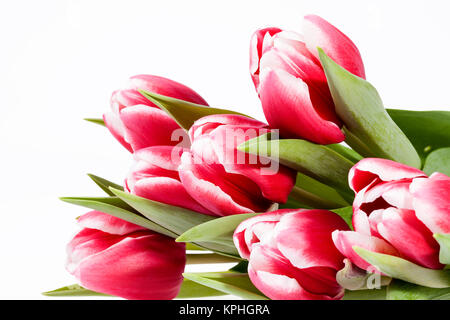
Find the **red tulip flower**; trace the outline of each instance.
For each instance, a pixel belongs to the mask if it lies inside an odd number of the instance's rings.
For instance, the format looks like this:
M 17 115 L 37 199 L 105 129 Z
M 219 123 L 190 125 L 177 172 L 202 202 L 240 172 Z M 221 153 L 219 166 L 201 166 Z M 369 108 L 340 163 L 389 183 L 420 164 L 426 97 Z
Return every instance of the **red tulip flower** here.
M 450 233 L 450 201 L 448 196 L 450 192 L 450 177 L 440 173 L 435 173 L 428 177 L 420 170 L 385 159 L 366 158 L 357 163 L 349 172 L 349 184 L 356 194 L 353 206 L 353 221 L 354 231 L 337 231 L 332 235 L 337 248 L 357 266 L 366 270 L 371 266 L 366 261 L 359 257 L 352 247 L 357 246 L 370 251 L 397 256 L 424 267 L 434 269 L 441 269 L 445 266 L 439 262 L 439 254 L 440 246 L 433 236 L 434 233 Z
M 317 46 L 322 48 L 328 56 L 348 71 L 360 77 L 365 78 L 364 66 L 358 49 L 351 40 L 336 28 L 320 17 L 308 14 L 304 19 L 304 26 L 303 35 L 274 28 L 267 28 L 256 31 L 252 37 L 250 51 L 250 72 L 261 102 L 265 116 L 271 128 L 278 128 L 282 137 L 289 138 L 300 138 L 321 144 L 339 143 L 346 138 L 341 130 L 342 123 L 337 115 L 324 71 L 318 58 Z
M 69 272 L 77 278 L 83 287 L 94 291 L 130 299 L 172 299 L 177 296 L 183 279 L 182 274 L 184 270 L 186 258 L 185 253 L 185 245 L 165 236 L 98 211 L 92 211 L 85 214 L 78 219 L 78 224 L 83 228 L 72 240 L 67 247 L 68 257 L 66 267 Z
M 265 212 L 276 202 L 285 203 L 295 183 L 296 173 L 292 170 L 273 162 L 268 169 L 261 159 L 237 150 L 237 146 L 250 139 L 255 138 L 270 131 L 265 123 L 244 116 L 227 114 L 206 116 L 196 121 L 189 131 L 192 142 L 190 151 L 183 153 L 179 170 L 180 178 L 187 192 L 200 204 L 218 216 L 254 212 Z
M 127 88 L 120 90 L 114 91 L 111 97 L 111 105 L 112 111 L 103 115 L 105 124 L 116 139 L 126 148 L 131 152 L 147 147 L 158 145 L 177 145 L 183 137 L 183 131 L 175 121 L 170 116 L 149 100 L 140 94 L 138 90 L 142 90 L 190 102 L 207 106 L 206 102 L 201 96 L 191 89 L 184 85 L 169 79 L 157 76 L 149 75 L 138 75 L 130 78 L 129 83 Z M 183 138 L 188 141 L 187 136 Z M 176 130 L 176 136 L 173 135 Z
M 333 212 L 322 210 L 284 209 L 258 215 L 243 222 L 236 229 L 233 238 L 236 247 L 242 257 L 249 260 L 248 273 L 251 280 L 255 286 L 269 298 L 280 300 L 321 300 L 342 299 L 345 290 L 336 282 L 336 274 L 344 265 L 344 257 L 335 247 L 332 240 L 332 231 L 337 230 L 349 230 L 348 226 L 343 219 Z

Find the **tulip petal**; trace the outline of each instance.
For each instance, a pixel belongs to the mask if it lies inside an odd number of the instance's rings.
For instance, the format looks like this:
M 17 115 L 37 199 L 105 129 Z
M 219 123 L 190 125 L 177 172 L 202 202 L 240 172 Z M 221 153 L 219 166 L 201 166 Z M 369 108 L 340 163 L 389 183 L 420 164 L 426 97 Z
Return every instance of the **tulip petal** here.
M 240 127 L 263 128 L 267 128 L 269 126 L 262 122 L 242 115 L 232 114 L 213 114 L 201 118 L 194 122 L 194 123 L 189 130 L 189 136 L 193 142 L 195 138 L 208 133 L 209 134 L 215 129 L 223 125 L 237 126 Z
M 250 61 L 249 65 L 251 77 L 256 89 L 258 88 L 259 84 L 259 61 L 262 55 L 263 41 L 266 35 L 272 36 L 277 33 L 283 31 L 279 28 L 269 27 L 271 28 L 266 28 L 258 30 L 252 35 L 250 43 Z
M 280 128 L 281 136 L 288 137 L 303 138 L 321 144 L 327 144 L 338 143 L 344 140 L 345 138 L 338 125 L 333 122 L 322 118 L 312 103 L 308 87 L 302 80 L 291 75 L 285 71 L 280 69 L 266 69 L 261 70 L 260 81 L 260 98 L 266 118 L 272 128 Z
M 189 140 L 187 134 L 178 125 L 178 124 L 163 111 L 159 109 L 141 105 L 124 108 L 120 113 L 120 118 L 122 121 L 125 128 L 125 140 L 132 146 L 133 150 L 137 150 L 156 145 L 176 145 Z
M 201 205 L 190 196 L 185 189 L 180 181 L 166 177 L 150 177 L 148 178 L 141 179 L 135 183 L 132 193 L 138 196 L 151 200 L 188 209 L 205 214 L 212 215 L 212 213 Z
M 283 216 L 274 231 L 274 235 L 277 246 L 281 253 L 297 268 L 326 267 L 333 268 L 337 271 L 343 267 L 343 256 L 336 248 L 331 237 L 331 233 L 335 230 L 350 230 L 346 222 L 335 213 L 325 210 L 298 210 L 295 212 L 289 213 Z
M 202 105 L 208 106 L 207 102 L 203 99 L 200 95 L 190 88 L 180 83 L 163 77 L 152 75 L 137 75 L 130 78 L 130 85 L 133 89 L 138 90 L 142 90 L 155 93 L 166 96 L 190 102 Z
M 440 269 L 444 266 L 439 263 L 439 245 L 433 237 L 433 234 L 426 227 L 416 216 L 414 211 L 390 208 L 383 211 L 381 222 L 378 225 L 378 230 L 382 237 L 397 249 L 402 256 L 411 261 L 420 265 L 433 269 Z
M 198 171 L 205 168 L 208 166 L 195 164 L 190 152 L 185 152 L 182 156 L 182 163 L 179 169 L 179 174 L 183 185 L 188 193 L 203 206 L 212 212 L 219 216 L 243 213 L 250 213 L 254 211 L 235 202 L 231 196 L 225 192 L 218 186 L 217 186 L 205 179 L 202 179 Z
M 133 152 L 132 146 L 126 141 L 124 137 L 125 133 L 125 128 L 123 124 L 120 119 L 120 117 L 115 114 L 111 112 L 110 112 L 103 115 L 103 119 L 106 126 L 109 130 L 115 139 L 116 138 L 128 151 Z
M 291 211 L 290 209 L 282 209 L 271 212 L 263 213 L 251 218 L 245 220 L 238 225 L 234 232 L 233 239 L 235 245 L 238 250 L 241 257 L 245 259 L 249 259 L 251 249 L 253 244 L 258 242 L 253 237 L 248 235 L 253 233 L 253 226 L 260 223 L 264 223 L 270 225 L 271 227 L 275 224 L 280 220 L 282 216 Z M 255 234 L 255 237 L 259 239 Z
M 99 230 L 110 234 L 123 235 L 140 230 L 147 230 L 146 228 L 139 226 L 105 213 L 98 211 L 91 211 L 84 214 L 78 218 L 77 222 L 81 227 L 86 228 Z
M 413 195 L 413 205 L 417 217 L 434 233 L 450 234 L 450 202 L 449 198 L 450 188 L 450 177 L 440 173 L 434 173 L 427 179 L 422 179 L 420 178 L 414 179 L 410 186 L 410 190 Z
M 366 158 L 361 160 L 353 166 L 349 173 L 348 179 L 350 187 L 356 192 L 358 192 L 376 179 L 377 177 L 383 181 L 391 181 L 403 179 L 410 179 L 418 177 L 426 177 L 425 173 L 415 168 L 390 160 L 378 158 Z
M 369 271 L 374 272 L 373 267 L 358 255 L 353 248 L 355 246 L 363 248 L 370 251 L 396 256 L 399 256 L 398 251 L 388 243 L 382 239 L 373 236 L 369 236 L 352 231 L 339 231 L 337 230 L 332 233 L 332 238 L 335 245 L 338 250 L 353 263 L 360 268 Z
M 227 173 L 241 175 L 249 179 L 258 186 L 264 198 L 268 199 L 274 202 L 285 203 L 295 183 L 296 177 L 296 172 L 274 161 L 265 162 L 259 156 L 253 155 L 237 150 L 237 146 L 248 140 L 255 138 L 268 132 L 265 128 L 246 127 L 226 125 L 217 128 L 207 136 L 211 140 L 210 145 L 217 157 L 217 161 L 221 163 Z M 197 149 L 196 145 L 199 140 L 194 140 L 193 149 Z M 213 157 L 207 156 L 211 159 Z
M 288 299 L 305 299 L 312 300 L 331 299 L 337 295 L 342 291 L 335 279 L 336 271 L 328 269 L 331 273 L 327 272 L 322 268 L 309 268 L 307 272 L 294 267 L 282 254 L 278 249 L 274 248 L 270 245 L 261 245 L 256 245 L 251 253 L 249 261 L 249 276 L 256 287 L 269 297 L 273 299 L 286 299 L 281 297 L 289 297 Z M 255 279 L 250 276 L 250 271 L 255 271 Z M 314 271 L 311 269 L 318 269 Z
M 303 30 L 303 34 L 308 48 L 313 55 L 317 58 L 319 58 L 317 47 L 322 48 L 328 56 L 332 58 L 335 62 L 353 74 L 365 79 L 365 72 L 364 67 L 360 53 L 358 49 L 352 41 L 344 34 L 335 27 L 319 16 L 313 15 L 308 15 L 304 17 Z

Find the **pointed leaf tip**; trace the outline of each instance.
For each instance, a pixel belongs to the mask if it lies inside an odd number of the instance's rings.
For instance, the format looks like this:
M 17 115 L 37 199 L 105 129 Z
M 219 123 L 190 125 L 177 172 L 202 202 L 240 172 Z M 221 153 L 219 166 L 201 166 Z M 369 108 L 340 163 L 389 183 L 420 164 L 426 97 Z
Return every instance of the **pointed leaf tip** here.
M 186 101 L 165 96 L 151 92 L 149 92 L 142 90 L 138 90 L 141 94 L 159 107 L 175 120 L 183 129 L 188 130 L 193 124 L 197 120 L 205 116 L 216 114 L 236 114 L 245 116 L 251 118 L 250 116 L 237 112 L 225 109 L 215 108 Z

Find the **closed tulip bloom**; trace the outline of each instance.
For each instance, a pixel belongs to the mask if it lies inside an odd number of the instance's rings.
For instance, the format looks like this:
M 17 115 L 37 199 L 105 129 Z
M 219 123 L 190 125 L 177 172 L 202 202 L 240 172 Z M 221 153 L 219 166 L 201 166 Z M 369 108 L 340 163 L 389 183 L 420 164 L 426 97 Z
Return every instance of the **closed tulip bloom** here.
M 364 68 L 360 54 L 357 48 L 351 40 L 336 28 L 320 17 L 308 14 L 304 19 L 303 35 L 275 28 L 267 28 L 256 31 L 251 40 L 250 55 L 250 73 L 261 101 L 264 113 L 270 127 L 280 129 L 281 137 L 292 138 L 300 138 L 321 144 L 339 143 L 346 138 L 341 130 L 342 123 L 336 114 L 334 105 L 325 74 L 318 57 L 317 47 L 321 48 L 337 63 L 350 72 L 360 77 L 365 78 Z
M 78 219 L 78 224 L 83 228 L 72 240 L 67 247 L 68 257 L 66 267 L 69 272 L 76 277 L 82 286 L 94 291 L 130 299 L 153 299 L 162 300 L 175 298 L 179 291 L 183 279 L 182 274 L 184 270 L 186 258 L 185 253 L 185 245 L 177 242 L 170 238 L 98 211 L 92 211 L 85 214 Z
M 269 165 L 259 158 L 237 150 L 237 146 L 249 139 L 255 138 L 270 131 L 265 123 L 239 115 L 211 115 L 200 119 L 194 123 L 189 132 L 192 142 L 190 151 L 183 153 L 179 170 L 181 180 L 187 192 L 203 206 L 218 216 L 245 213 L 267 211 L 275 202 L 280 203 L 286 202 L 295 182 L 296 173 L 292 170 L 273 162 Z
M 348 226 L 342 218 L 332 212 L 324 210 L 284 209 L 258 215 L 243 222 L 236 229 L 233 238 L 236 247 L 242 257 L 249 260 L 248 273 L 253 284 L 269 298 L 279 300 L 323 300 L 342 299 L 345 290 L 336 282 L 336 274 L 344 265 L 344 257 L 334 246 L 331 235 L 334 230 L 349 230 Z
M 428 177 L 420 170 L 389 160 L 384 159 L 366 158 L 357 163 L 349 172 L 349 184 L 356 194 L 353 206 L 353 220 L 354 232 L 334 232 L 333 238 L 337 248 L 355 264 L 359 267 L 366 270 L 371 266 L 356 254 L 352 247 L 357 246 L 372 251 L 401 257 L 421 266 L 433 269 L 441 269 L 445 266 L 439 262 L 439 244 L 433 237 L 433 233 L 450 233 L 450 201 L 448 197 L 450 190 L 450 177 L 440 173 L 435 173 Z
M 183 136 L 183 131 L 173 119 L 157 106 L 138 92 L 138 90 L 142 90 L 190 102 L 207 106 L 207 102 L 196 92 L 184 85 L 169 79 L 152 75 L 138 75 L 130 78 L 127 88 L 120 90 L 114 91 L 111 97 L 111 112 L 107 113 L 103 116 L 105 124 L 116 139 L 126 148 L 131 152 L 147 147 L 158 145 L 177 145 L 183 137 L 188 142 L 187 136 Z M 171 137 L 176 129 L 176 135 Z
M 206 214 L 213 214 L 191 197 L 186 191 L 180 180 L 178 169 L 182 153 L 189 150 L 180 147 L 172 146 L 154 146 L 138 150 L 134 154 L 134 163 L 125 181 L 125 188 L 128 192 L 147 199 L 185 208 L 191 210 Z

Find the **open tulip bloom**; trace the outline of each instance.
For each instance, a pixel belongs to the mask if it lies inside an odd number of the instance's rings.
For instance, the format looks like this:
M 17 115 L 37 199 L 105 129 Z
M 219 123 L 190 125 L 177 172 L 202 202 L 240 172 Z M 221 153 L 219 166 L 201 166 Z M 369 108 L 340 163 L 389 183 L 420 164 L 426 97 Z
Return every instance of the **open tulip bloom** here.
M 91 209 L 76 220 L 80 229 L 67 246 L 67 270 L 79 283 L 44 293 L 49 296 L 106 295 L 132 299 L 166 299 L 229 295 L 247 299 L 331 300 L 350 299 L 450 299 L 450 111 L 416 111 L 385 109 L 377 91 L 367 80 L 361 55 L 352 40 L 324 19 L 310 15 L 305 17 L 301 33 L 271 27 L 257 30 L 250 39 L 250 73 L 266 119 L 261 121 L 244 114 L 208 105 L 202 97 L 184 84 L 155 75 L 138 75 L 130 78 L 127 87 L 113 92 L 111 98 L 111 110 L 98 119 L 87 120 L 106 126 L 114 138 L 128 150 L 133 164 L 120 184 L 89 174 L 90 178 L 106 193 L 103 197 L 63 197 L 64 201 Z M 189 273 L 190 263 L 203 263 L 205 271 L 211 263 L 233 263 L 231 269 L 220 272 Z

